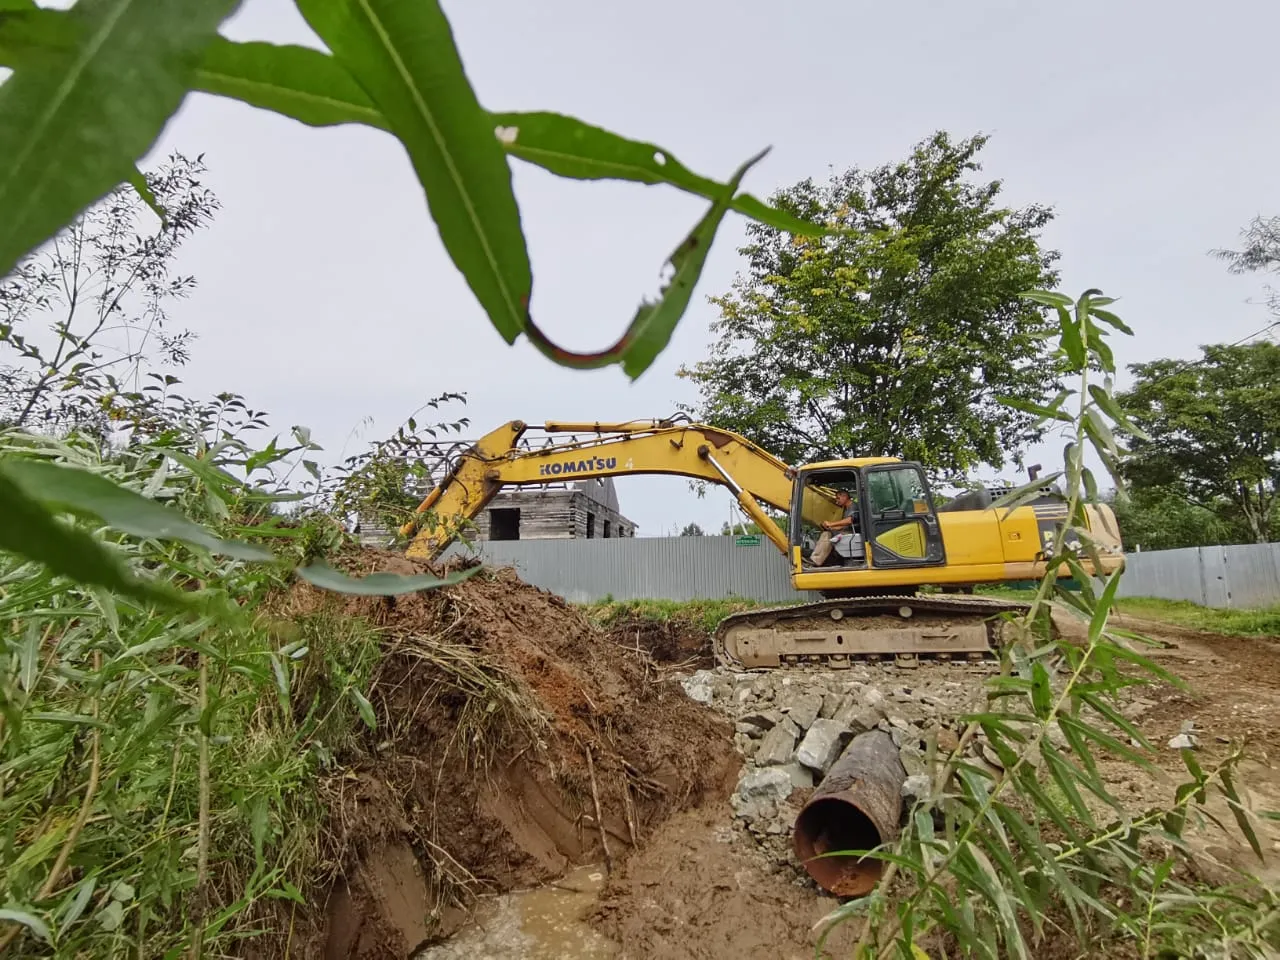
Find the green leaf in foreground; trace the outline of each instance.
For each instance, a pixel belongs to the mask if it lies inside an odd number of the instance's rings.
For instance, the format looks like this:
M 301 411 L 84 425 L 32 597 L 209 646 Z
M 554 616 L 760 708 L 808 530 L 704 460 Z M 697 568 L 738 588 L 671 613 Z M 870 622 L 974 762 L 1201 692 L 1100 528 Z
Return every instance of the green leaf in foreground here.
M 6 476 L 30 498 L 52 508 L 62 508 L 78 514 L 95 516 L 118 531 L 143 538 L 179 540 L 206 548 L 211 552 L 242 560 L 271 560 L 273 554 L 260 547 L 221 539 L 175 510 L 117 485 L 104 477 L 79 469 L 30 459 L 7 457 L 0 460 L 0 474 Z
M 441 578 L 430 575 L 404 575 L 380 572 L 360 577 L 351 577 L 336 570 L 320 559 L 307 566 L 298 568 L 297 572 L 304 580 L 319 588 L 339 593 L 368 596 L 394 596 L 454 585 L 475 574 L 481 568 L 475 567 L 453 573 Z
M 144 602 L 155 602 L 170 607 L 185 608 L 194 605 L 194 597 L 159 584 L 150 584 L 137 579 L 97 540 L 83 531 L 61 523 L 40 504 L 26 496 L 20 487 L 4 473 L 0 471 L 0 515 L 5 519 L 0 525 L 0 549 L 42 563 L 54 573 L 83 584 L 99 585 Z
M 65 15 L 74 32 L 74 45 L 55 55 L 41 56 L 22 66 L 0 87 L 0 248 L 0 276 L 7 274 L 20 258 L 53 236 L 64 224 L 132 176 L 136 160 L 147 153 L 187 93 L 189 77 L 220 24 L 238 6 L 238 0 L 168 0 L 162 4 L 125 0 L 81 0 Z
M 528 322 L 528 334 L 531 342 L 542 352 L 560 365 L 581 369 L 602 367 L 619 361 L 632 380 L 644 372 L 667 344 L 678 322 L 687 308 L 718 229 L 728 209 L 730 200 L 747 171 L 768 153 L 767 149 L 743 163 L 706 214 L 668 259 L 675 271 L 657 301 L 643 303 L 626 331 L 612 346 L 596 353 L 578 353 L 564 349 L 548 339 L 530 318 Z
M 364 694 L 355 688 L 351 688 L 350 693 L 357 706 L 357 709 L 362 720 L 370 730 L 376 731 L 377 727 L 376 716 L 371 703 Z
M 230 98 L 289 117 L 299 122 L 316 127 L 356 123 L 386 130 L 387 121 L 352 76 L 333 57 L 313 48 L 294 45 L 279 45 L 262 42 L 235 42 L 219 37 L 210 46 L 194 77 L 194 89 Z
M 211 45 L 195 77 L 195 88 L 281 114 L 313 127 L 357 123 L 388 131 L 390 123 L 348 71 L 334 57 L 310 47 L 253 42 L 235 42 L 219 37 Z M 691 171 L 666 148 L 626 137 L 573 117 L 548 111 L 489 112 L 489 123 L 507 154 L 564 178 L 589 180 L 610 179 L 650 184 L 666 184 L 712 200 L 724 190 L 724 184 Z M 732 210 L 787 232 L 805 235 L 837 234 L 845 231 L 798 218 L 745 193 L 731 201 Z
M 447 19 L 437 0 L 297 0 L 300 12 L 337 58 L 369 95 L 409 154 L 446 249 L 502 337 L 510 344 L 524 331 L 532 283 L 532 275 L 508 162 L 487 112 L 481 107 L 466 75 Z
M 726 185 L 692 172 L 666 149 L 651 143 L 631 139 L 575 118 L 552 112 L 494 112 L 491 117 L 509 154 L 564 178 L 589 180 L 612 179 L 648 184 L 667 184 L 714 201 L 724 193 Z M 730 208 L 778 229 L 795 234 L 815 236 L 848 232 L 801 219 L 767 204 L 748 194 L 733 196 Z

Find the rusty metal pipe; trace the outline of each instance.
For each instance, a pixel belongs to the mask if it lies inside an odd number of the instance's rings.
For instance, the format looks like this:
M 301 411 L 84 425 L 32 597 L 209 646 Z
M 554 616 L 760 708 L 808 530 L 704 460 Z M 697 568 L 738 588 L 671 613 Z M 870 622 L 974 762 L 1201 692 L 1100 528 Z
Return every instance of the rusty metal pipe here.
M 872 891 L 880 879 L 884 864 L 879 860 L 854 856 L 820 856 L 844 850 L 869 850 L 897 838 L 902 807 L 901 790 L 906 774 L 891 736 L 878 728 L 855 737 L 821 782 L 797 818 L 793 832 L 794 851 L 810 876 L 824 889 L 839 896 L 862 896 Z

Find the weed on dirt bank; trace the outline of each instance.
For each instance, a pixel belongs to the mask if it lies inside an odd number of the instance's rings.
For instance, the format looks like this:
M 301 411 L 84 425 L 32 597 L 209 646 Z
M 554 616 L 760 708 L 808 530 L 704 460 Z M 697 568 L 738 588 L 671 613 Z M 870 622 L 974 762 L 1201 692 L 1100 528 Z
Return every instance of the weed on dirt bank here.
M 317 612 L 285 625 L 260 615 L 258 603 L 285 583 L 274 567 L 248 565 L 176 543 L 108 537 L 112 554 L 159 588 L 232 603 L 241 616 L 159 606 L 53 575 L 45 566 L 0 553 L 0 902 L 4 904 L 0 943 L 17 957 L 177 956 L 200 934 L 208 951 L 235 952 L 239 938 L 263 918 L 304 903 L 303 890 L 324 860 L 324 809 L 314 785 L 349 741 L 360 710 L 348 691 L 361 688 L 377 655 L 376 637 L 357 621 L 337 622 Z M 93 441 L 57 441 L 10 435 L 4 444 L 31 463 L 65 463 L 201 515 L 216 501 L 224 528 L 246 523 L 251 505 L 170 467 L 168 457 L 156 450 L 111 456 Z M 202 590 L 216 577 L 217 592 Z

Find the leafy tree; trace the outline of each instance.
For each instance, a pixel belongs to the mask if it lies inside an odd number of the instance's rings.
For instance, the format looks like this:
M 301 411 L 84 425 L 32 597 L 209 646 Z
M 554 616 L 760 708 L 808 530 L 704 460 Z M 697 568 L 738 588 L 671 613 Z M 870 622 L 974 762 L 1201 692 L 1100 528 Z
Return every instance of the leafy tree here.
M 220 203 L 200 179 L 206 171 L 203 161 L 174 154 L 145 176 L 150 204 L 165 212 L 159 221 L 132 186 L 123 185 L 75 219 L 54 241 L 22 261 L 8 278 L 0 279 L 0 423 L 66 430 L 76 425 L 105 431 L 117 394 L 132 394 L 134 403 L 165 399 L 177 381 L 169 374 L 154 374 L 154 366 L 178 367 L 187 361 L 191 332 L 173 328 L 167 311 L 170 303 L 188 296 L 197 285 L 194 276 L 174 274 L 173 265 L 182 244 L 199 229 L 209 226 Z
M 725 536 L 741 534 L 762 534 L 763 530 L 758 523 L 744 516 L 739 521 L 732 524 L 726 522 L 722 524 L 720 535 Z M 788 514 L 774 509 L 765 508 L 765 512 L 782 531 L 788 530 L 789 521 Z
M 413 517 L 424 496 L 447 473 L 451 457 L 462 444 L 456 439 L 471 422 L 466 416 L 430 422 L 419 422 L 417 417 L 426 411 L 437 411 L 452 403 L 466 404 L 466 394 L 447 392 L 427 401 L 389 437 L 372 444 L 367 450 L 346 458 L 318 486 L 319 502 L 335 514 L 356 520 L 357 525 L 369 522 L 382 526 L 394 533 Z
M 1242 245 L 1239 250 L 1223 249 L 1213 250 L 1214 255 L 1227 262 L 1229 272 L 1236 274 L 1259 272 L 1280 273 L 1280 216 L 1265 218 L 1256 216 L 1241 233 Z M 1270 291 L 1268 303 L 1273 313 L 1280 316 L 1280 294 Z
M 1277 487 L 1280 482 L 1280 346 L 1265 340 L 1243 345 L 1212 345 L 1203 347 L 1203 360 L 1193 364 L 1167 359 L 1129 366 L 1136 379 L 1134 387 L 1118 398 L 1149 439 L 1133 438 L 1122 466 L 1125 477 L 1138 489 L 1158 490 L 1213 512 L 1220 502 L 1229 503 L 1246 526 L 1252 541 L 1268 542 L 1277 531 L 1274 521 Z
M 704 536 L 706 532 L 695 522 L 691 522 L 680 531 L 679 536 L 683 537 L 700 536 Z
M 1026 442 L 1039 436 L 1033 416 L 1000 404 L 1000 395 L 1035 404 L 1054 387 L 1056 376 L 1042 307 L 1018 296 L 1023 290 L 1054 285 L 1056 253 L 1042 250 L 1038 236 L 1053 214 L 1038 204 L 1015 210 L 999 203 L 1000 182 L 974 182 L 966 176 L 981 169 L 976 157 L 988 138 L 976 136 L 957 142 L 941 131 L 916 146 L 907 160 L 866 171 L 854 167 L 820 185 L 809 178 L 773 196 L 773 204 L 815 224 L 848 228 L 848 232 L 818 238 L 798 237 L 766 224 L 748 224 L 747 268 L 727 295 L 711 298 L 720 310 L 709 358 L 680 372 L 697 384 L 702 397 L 695 416 L 742 433 L 791 462 L 855 455 L 895 455 L 920 460 L 937 471 L 955 475 L 980 464 L 1000 465 Z
M 1212 509 L 1190 503 L 1165 489 L 1138 488 L 1114 494 L 1110 499 L 1126 549 L 1159 550 L 1238 542 L 1250 539 L 1247 528 L 1224 502 L 1215 503 Z

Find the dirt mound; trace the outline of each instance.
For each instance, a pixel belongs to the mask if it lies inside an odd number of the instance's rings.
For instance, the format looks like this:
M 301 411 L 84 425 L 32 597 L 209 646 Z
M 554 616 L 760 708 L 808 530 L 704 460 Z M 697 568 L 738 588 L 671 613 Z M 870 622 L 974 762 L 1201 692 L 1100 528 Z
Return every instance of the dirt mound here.
M 385 638 L 369 696 L 378 724 L 361 755 L 340 758 L 345 770 L 325 786 L 342 879 L 334 886 L 323 922 L 314 923 L 312 956 L 401 958 L 456 929 L 471 893 L 506 890 L 556 877 L 575 864 L 619 858 L 675 811 L 732 791 L 737 765 L 728 722 L 688 699 L 675 681 L 663 679 L 642 643 L 638 651 L 596 628 L 558 597 L 522 582 L 512 570 L 485 570 L 451 588 L 393 598 L 335 597 L 299 583 L 285 600 L 284 615 L 308 613 L 330 604 L 339 615 L 365 618 L 382 628 Z M 363 551 L 331 562 L 350 571 L 422 572 L 422 568 L 398 555 Z

